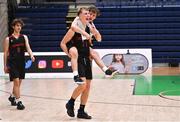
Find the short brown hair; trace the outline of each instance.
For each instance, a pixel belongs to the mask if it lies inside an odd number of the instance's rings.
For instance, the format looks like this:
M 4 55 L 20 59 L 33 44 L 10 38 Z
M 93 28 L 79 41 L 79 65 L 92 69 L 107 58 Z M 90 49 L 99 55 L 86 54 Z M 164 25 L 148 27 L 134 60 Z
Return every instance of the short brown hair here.
M 16 25 L 18 23 L 20 23 L 23 28 L 24 24 L 24 21 L 23 23 L 22 19 L 14 19 L 11 25 L 12 27 Z
M 90 10 L 88 11 L 94 13 L 98 16 L 100 16 L 100 10 L 97 8 L 93 6 L 92 6 L 88 8 Z
M 90 11 L 89 10 L 89 9 L 85 7 L 81 7 L 78 11 L 77 15 L 79 16 L 81 12 L 82 14 L 82 10 Z

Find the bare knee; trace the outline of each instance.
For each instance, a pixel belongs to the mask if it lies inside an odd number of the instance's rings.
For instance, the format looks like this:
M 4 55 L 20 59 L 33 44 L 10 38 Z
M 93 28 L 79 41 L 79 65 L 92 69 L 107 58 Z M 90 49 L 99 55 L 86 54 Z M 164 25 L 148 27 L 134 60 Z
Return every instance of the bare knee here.
M 80 85 L 79 86 L 82 90 L 83 91 L 86 89 L 87 85 L 86 83 Z
M 78 56 L 78 52 L 76 48 L 75 47 L 71 47 L 73 48 L 70 48 L 69 53 L 70 54 L 72 58 L 77 58 Z
M 14 81 L 13 79 L 14 87 L 20 87 L 20 83 L 16 78 Z
M 89 90 L 91 85 L 91 81 L 87 80 L 86 87 L 87 90 Z
M 87 90 L 91 89 L 90 88 L 90 84 L 87 84 L 86 87 Z

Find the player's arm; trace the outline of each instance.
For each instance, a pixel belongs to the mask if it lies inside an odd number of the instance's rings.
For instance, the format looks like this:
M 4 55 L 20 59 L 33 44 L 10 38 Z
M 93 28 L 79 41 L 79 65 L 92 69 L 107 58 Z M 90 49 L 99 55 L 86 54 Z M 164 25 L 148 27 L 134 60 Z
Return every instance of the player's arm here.
M 4 72 L 7 73 L 8 71 L 7 63 L 7 59 L 9 51 L 8 52 L 9 48 L 9 37 L 7 37 L 4 41 L 3 45 L 4 49 Z
M 74 35 L 74 31 L 71 30 L 73 29 L 69 29 L 65 36 L 63 38 L 61 42 L 60 41 L 60 46 L 63 51 L 70 57 L 71 57 L 68 51 L 67 45 L 66 44 L 71 40 Z
M 84 30 L 79 27 L 78 28 L 78 23 L 79 17 L 76 17 L 73 21 L 71 25 L 72 32 L 73 31 L 79 33 L 86 37 L 87 41 L 88 40 L 90 39 L 90 35 Z
M 24 34 L 25 42 L 26 49 L 28 53 L 31 58 L 31 59 L 34 63 L 35 59 L 31 49 L 29 44 L 29 40 L 27 36 L 25 35 Z
M 102 38 L 100 33 L 95 26 L 94 23 L 91 22 L 89 25 L 91 33 L 94 35 L 95 39 L 99 42 L 101 42 Z

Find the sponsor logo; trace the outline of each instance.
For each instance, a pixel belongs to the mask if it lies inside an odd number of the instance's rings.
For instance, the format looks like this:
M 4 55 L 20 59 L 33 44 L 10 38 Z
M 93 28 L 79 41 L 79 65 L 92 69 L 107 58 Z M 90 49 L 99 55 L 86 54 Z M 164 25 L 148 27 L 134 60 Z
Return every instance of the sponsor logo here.
M 64 68 L 64 61 L 62 60 L 52 60 L 52 68 L 55 69 Z
M 31 61 L 30 59 L 26 61 L 25 64 L 25 69 L 29 69 L 32 65 L 32 59 Z
M 39 60 L 38 64 L 38 68 L 41 69 L 45 69 L 47 66 L 47 62 L 44 60 Z

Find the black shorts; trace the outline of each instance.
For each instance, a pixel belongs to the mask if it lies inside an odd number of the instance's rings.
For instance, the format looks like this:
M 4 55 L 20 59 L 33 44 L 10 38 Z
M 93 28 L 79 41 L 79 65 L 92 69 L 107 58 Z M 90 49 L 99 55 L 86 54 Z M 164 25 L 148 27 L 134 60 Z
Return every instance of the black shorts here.
M 89 58 L 85 58 L 79 57 L 78 60 L 78 72 L 80 77 L 84 77 L 88 80 L 92 80 L 92 67 L 91 62 Z
M 24 62 L 20 62 L 10 61 L 8 66 L 9 68 L 9 75 L 10 81 L 13 81 L 13 79 L 18 78 L 20 79 L 24 79 L 25 77 L 25 66 Z

